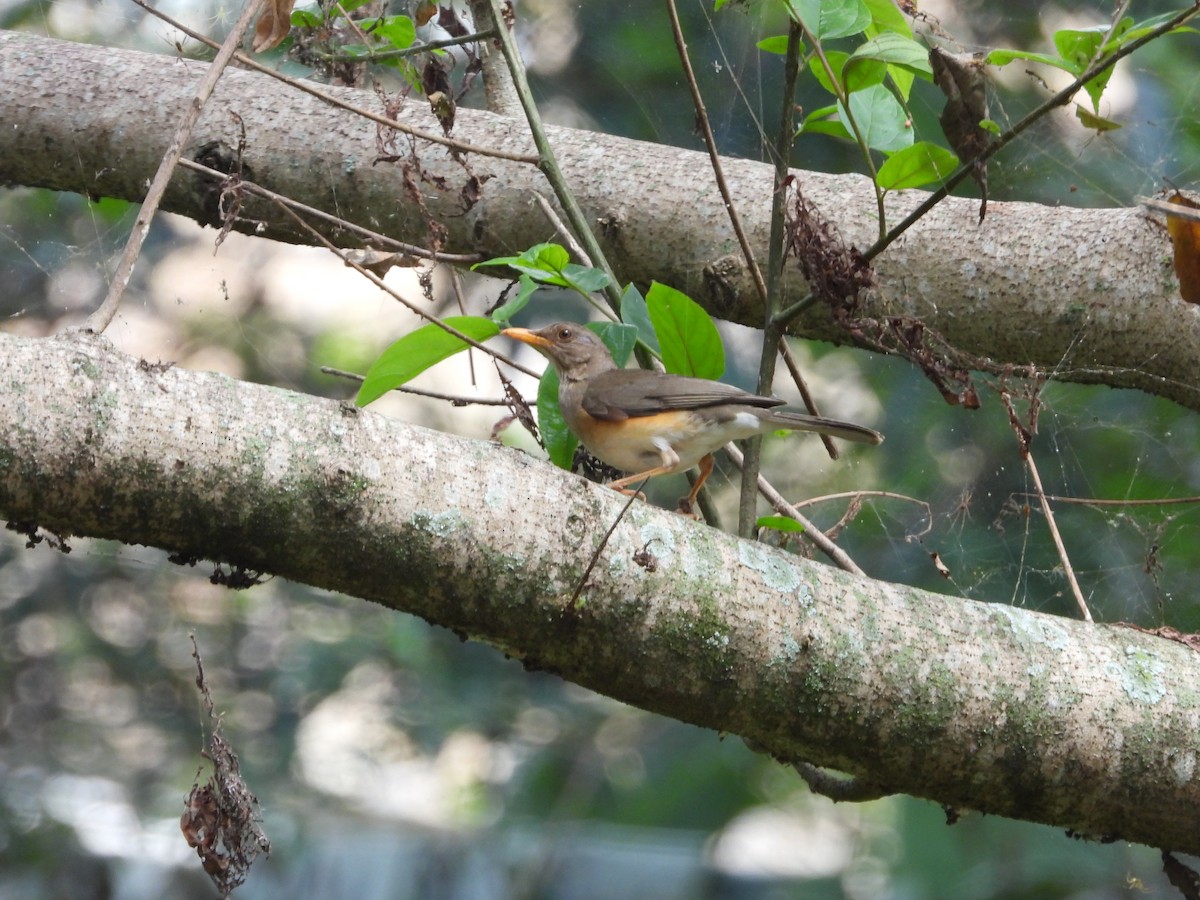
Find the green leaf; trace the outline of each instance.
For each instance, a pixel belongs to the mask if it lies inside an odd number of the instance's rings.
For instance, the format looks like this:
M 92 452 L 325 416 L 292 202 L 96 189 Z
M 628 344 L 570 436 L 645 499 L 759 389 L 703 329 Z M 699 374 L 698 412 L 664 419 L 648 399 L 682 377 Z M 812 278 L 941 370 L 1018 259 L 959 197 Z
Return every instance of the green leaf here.
M 597 322 L 587 326 L 597 334 L 609 349 L 617 366 L 622 368 L 628 363 L 638 339 L 638 331 L 636 327 L 630 324 L 611 322 Z
M 340 4 L 340 12 L 349 13 L 367 4 L 371 0 L 344 0 Z
M 664 367 L 670 373 L 718 380 L 724 372 L 725 364 L 724 352 L 719 333 L 707 312 L 682 292 L 653 281 L 646 298 L 648 312 L 660 345 Z
M 928 59 L 928 52 L 923 45 L 912 39 L 893 32 L 885 32 L 868 40 L 854 50 L 847 65 L 847 69 L 851 68 L 860 60 L 868 59 L 879 61 L 904 68 L 928 80 L 932 80 L 932 68 Z M 845 75 L 849 79 L 849 71 Z
M 815 53 L 809 58 L 808 65 L 810 70 L 825 90 L 837 96 L 839 92 L 835 87 L 819 57 Z M 825 50 L 825 57 L 834 73 L 839 77 L 849 56 L 846 52 L 834 50 Z
M 912 145 L 914 138 L 908 115 L 892 93 L 883 85 L 876 85 L 849 95 L 849 104 L 862 137 L 869 148 L 885 152 L 893 152 Z
M 1076 116 L 1084 127 L 1101 133 L 1118 129 L 1123 126 L 1119 123 L 1095 114 L 1076 104 L 1075 109 Z
M 1066 29 L 1054 33 L 1053 40 L 1060 56 L 1070 71 L 1077 75 L 1082 74 L 1101 43 L 1104 35 L 1095 29 L 1076 30 Z
M 561 274 L 563 280 L 567 286 L 584 293 L 602 291 L 609 283 L 609 278 L 602 269 L 587 267 L 572 263 L 564 267 Z
M 997 49 L 988 53 L 985 60 L 985 64 L 1002 67 L 1015 60 L 1023 60 L 1041 63 L 1070 72 L 1071 70 L 1066 62 L 1060 58 L 1041 53 L 1017 50 Z
M 923 141 L 892 154 L 878 170 L 876 180 L 880 187 L 890 190 L 908 189 L 943 180 L 958 167 L 959 161 L 957 156 L 937 144 Z
M 360 407 L 367 405 L 391 390 L 407 382 L 433 365 L 462 350 L 470 345 L 434 324 L 427 324 L 406 335 L 386 349 L 370 367 L 357 395 L 356 405 Z M 476 341 L 483 341 L 499 333 L 499 326 L 490 319 L 470 316 L 444 318 L 445 323 Z
M 847 128 L 838 117 L 839 107 L 835 105 L 821 108 L 813 111 L 806 117 L 799 130 L 803 133 L 820 133 L 853 141 L 853 137 Z
M 416 39 L 415 24 L 408 16 L 390 16 L 383 19 L 380 24 L 371 31 L 372 35 L 384 39 L 398 49 L 407 49 L 412 46 Z
M 570 470 L 579 441 L 568 428 L 562 416 L 558 401 L 559 377 L 553 366 L 548 365 L 539 383 L 537 402 L 539 430 L 543 444 L 552 463 L 561 468 Z
M 805 530 L 803 525 L 795 519 L 789 517 L 788 516 L 766 516 L 758 518 L 756 522 L 756 529 L 768 528 L 781 531 L 792 532 L 802 532 Z
M 778 55 L 786 55 L 788 44 L 788 35 L 776 35 L 758 41 L 756 45 L 758 49 Z
M 323 21 L 321 16 L 317 13 L 307 10 L 294 10 L 291 15 L 290 20 L 291 27 L 314 29 L 320 27 Z
M 1141 38 L 1177 15 L 1180 10 L 1176 10 L 1158 15 L 1131 26 L 1128 30 L 1123 31 L 1106 45 L 1106 50 L 1115 49 L 1125 44 Z M 1179 26 L 1166 33 L 1168 34 L 1199 33 L 1193 26 Z
M 524 308 L 538 288 L 537 283 L 527 275 L 522 274 L 519 280 L 519 289 L 517 294 L 491 313 L 490 318 L 499 325 L 506 326 L 514 315 Z
M 472 268 L 504 265 L 530 277 L 540 283 L 571 289 L 584 293 L 602 290 L 609 282 L 608 276 L 601 270 L 570 263 L 570 257 L 566 249 L 554 243 L 542 243 L 534 246 L 515 257 L 501 257 L 475 264 Z
M 567 426 L 558 403 L 559 377 L 553 365 L 548 365 L 539 383 L 537 402 L 539 429 L 543 444 L 551 461 L 557 466 L 570 470 L 579 441 Z M 610 350 L 617 365 L 622 367 L 627 362 L 637 339 L 637 330 L 633 326 L 614 323 L 594 323 L 587 326 L 596 333 Z
M 991 119 L 983 119 L 978 123 L 982 129 L 996 135 L 1001 135 L 1001 129 L 998 123 Z
M 893 32 L 912 39 L 912 32 L 908 22 L 897 6 L 895 0 L 864 0 L 864 3 L 871 15 L 871 25 L 866 29 L 867 37 L 874 37 L 881 33 L 888 32 Z
M 657 355 L 661 355 L 659 344 L 649 317 L 646 301 L 634 285 L 630 284 L 622 295 L 620 306 L 620 317 L 622 321 L 636 328 L 639 339 Z
M 863 0 L 787 0 L 789 13 L 800 22 L 819 40 L 826 41 L 858 34 L 871 25 L 872 17 Z

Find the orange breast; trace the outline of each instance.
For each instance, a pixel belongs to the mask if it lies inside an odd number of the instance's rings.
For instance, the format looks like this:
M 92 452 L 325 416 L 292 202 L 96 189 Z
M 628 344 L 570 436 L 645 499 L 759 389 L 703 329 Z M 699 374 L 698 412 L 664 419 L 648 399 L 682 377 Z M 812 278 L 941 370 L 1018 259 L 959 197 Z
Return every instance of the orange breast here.
M 700 412 L 687 410 L 674 410 L 649 416 L 634 417 L 616 422 L 596 419 L 583 412 L 583 421 L 568 422 L 587 449 L 605 463 L 626 472 L 635 473 L 663 465 L 664 457 L 660 446 L 664 442 L 679 456 L 679 462 L 671 471 L 682 471 L 696 465 L 699 460 L 728 441 L 720 428 L 713 428 L 714 423 Z

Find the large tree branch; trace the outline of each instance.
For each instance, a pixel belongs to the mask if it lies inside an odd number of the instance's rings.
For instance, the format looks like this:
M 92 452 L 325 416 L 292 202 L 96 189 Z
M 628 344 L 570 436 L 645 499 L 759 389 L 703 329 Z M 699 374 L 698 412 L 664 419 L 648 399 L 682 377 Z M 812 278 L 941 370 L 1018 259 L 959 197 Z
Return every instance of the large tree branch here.
M 863 580 L 636 502 L 616 528 L 578 601 L 571 604 L 578 580 L 625 498 L 495 444 L 448 437 L 338 403 L 209 374 L 149 366 L 111 350 L 104 339 L 80 335 L 38 340 L 0 335 L 0 515 L 30 528 L 154 545 L 188 558 L 211 558 L 380 602 L 496 645 L 525 662 L 643 708 L 743 737 L 785 761 L 802 760 L 864 776 L 874 785 L 964 807 L 1182 850 L 1200 852 L 1200 660 L 1181 645 L 1129 630 L 1097 626 Z
M 976 226 L 977 202 L 950 198 L 876 261 L 880 287 L 864 311 L 876 317 L 915 314 L 965 352 L 1003 364 L 1036 364 L 1065 379 L 1141 388 L 1200 410 L 1200 310 L 1179 300 L 1166 232 L 1137 209 L 1078 210 L 1021 203 L 992 203 L 985 224 Z M 203 67 L 168 57 L 66 43 L 17 33 L 0 33 L 0 122 L 0 181 L 137 200 Z M 719 195 L 700 153 L 592 133 L 557 129 L 550 131 L 561 163 L 622 279 L 645 283 L 654 278 L 686 290 L 723 318 L 761 326 L 761 305 L 738 258 Z M 408 242 L 424 242 L 427 222 L 406 191 L 404 165 L 378 163 L 377 125 L 255 73 L 227 72 L 193 140 L 237 144 L 236 112 L 247 126 L 247 172 L 262 185 Z M 474 173 L 491 176 L 478 203 L 464 213 L 460 192 L 467 170 L 441 147 L 419 143 L 417 154 L 429 181 L 418 179 L 429 214 L 449 229 L 447 250 L 498 255 L 553 237 L 530 194 L 547 189 L 534 167 L 494 159 L 470 158 Z M 872 243 L 876 230 L 873 194 L 861 177 L 798 173 L 805 194 L 860 248 Z M 766 259 L 771 167 L 744 161 L 728 161 L 727 176 L 756 250 Z M 519 123 L 485 113 L 460 109 L 455 132 L 460 139 L 517 153 L 531 153 L 531 142 Z M 164 207 L 209 222 L 215 201 L 198 175 L 179 173 Z M 310 240 L 271 206 L 250 203 L 245 214 L 264 223 L 263 233 L 288 240 Z M 823 311 L 794 324 L 794 334 L 845 341 Z M 401 121 L 429 132 L 439 127 L 424 105 L 412 101 L 398 114 Z M 911 190 L 889 198 L 888 214 L 895 222 L 924 195 Z M 324 87 L 328 93 L 379 112 L 382 103 L 372 94 Z M 807 288 L 794 272 L 787 281 L 785 304 L 801 299 Z M 402 135 L 395 144 L 401 154 L 408 145 Z

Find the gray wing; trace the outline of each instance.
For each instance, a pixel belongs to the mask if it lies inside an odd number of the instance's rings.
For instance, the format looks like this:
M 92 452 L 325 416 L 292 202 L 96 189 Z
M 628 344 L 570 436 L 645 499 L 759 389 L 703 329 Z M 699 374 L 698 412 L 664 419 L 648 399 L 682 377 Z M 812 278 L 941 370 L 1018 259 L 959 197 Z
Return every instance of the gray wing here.
M 583 409 L 595 418 L 613 420 L 650 415 L 667 410 L 701 409 L 731 403 L 763 408 L 782 405 L 783 401 L 777 398 L 754 395 L 739 388 L 710 380 L 665 374 L 638 369 L 622 369 L 605 372 L 591 379 L 583 399 Z

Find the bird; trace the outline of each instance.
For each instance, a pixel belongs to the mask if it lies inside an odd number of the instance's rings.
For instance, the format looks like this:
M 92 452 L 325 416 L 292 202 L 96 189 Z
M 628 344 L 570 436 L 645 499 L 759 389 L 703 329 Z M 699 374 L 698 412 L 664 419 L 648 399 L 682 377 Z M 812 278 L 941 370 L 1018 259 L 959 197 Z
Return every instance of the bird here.
M 777 409 L 784 401 L 776 397 L 756 395 L 722 382 L 642 369 L 620 369 L 599 337 L 585 326 L 560 321 L 536 331 L 511 326 L 501 333 L 535 348 L 553 364 L 560 379 L 558 402 L 567 426 L 589 452 L 603 462 L 630 475 L 611 482 L 609 486 L 626 494 L 638 493 L 628 486 L 652 477 L 699 468 L 699 475 L 686 499 L 680 502 L 681 511 L 691 514 L 698 493 L 714 468 L 713 453 L 726 443 L 782 429 L 820 433 L 862 443 L 879 444 L 884 438 L 879 432 L 857 424 Z

